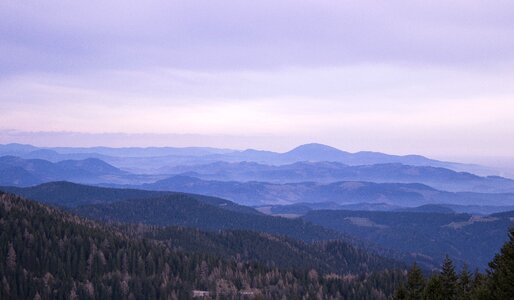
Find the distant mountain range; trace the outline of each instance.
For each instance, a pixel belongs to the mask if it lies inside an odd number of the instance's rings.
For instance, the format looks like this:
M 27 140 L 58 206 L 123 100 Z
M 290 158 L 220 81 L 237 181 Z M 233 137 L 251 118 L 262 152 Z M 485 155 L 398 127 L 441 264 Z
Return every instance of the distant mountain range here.
M 440 204 L 488 206 L 508 206 L 514 204 L 514 180 L 494 176 L 484 177 L 442 168 L 393 164 L 350 166 L 334 162 L 300 162 L 288 165 L 274 166 L 246 162 L 234 163 L 220 162 L 204 165 L 173 167 L 180 174 L 166 178 L 166 174 L 156 175 L 134 174 L 121 170 L 95 158 L 54 162 L 37 159 L 26 159 L 10 156 L 2 156 L 0 160 L 0 185 L 24 187 L 54 181 L 71 181 L 79 183 L 138 189 L 202 194 L 224 198 L 246 205 L 278 205 L 282 204 L 331 202 L 341 205 L 361 203 L 383 203 L 394 206 L 410 207 L 428 204 Z
M 371 152 L 350 153 L 320 144 L 303 145 L 285 153 L 251 150 L 239 151 L 223 149 L 193 147 L 189 148 L 107 148 L 103 147 L 85 148 L 40 148 L 28 145 L 10 144 L 0 146 L 0 157 L 0 185 L 24 187 L 55 181 L 67 181 L 85 184 L 171 192 L 193 193 L 225 198 L 240 204 L 255 206 L 274 206 L 307 203 L 331 203 L 341 209 L 392 210 L 398 208 L 409 208 L 430 204 L 453 205 L 456 211 L 484 214 L 508 209 L 514 205 L 514 180 L 496 176 L 485 177 L 466 172 L 460 172 L 439 166 L 461 167 L 465 165 L 437 161 L 420 156 L 397 156 Z M 129 172 L 112 165 L 108 160 L 125 166 L 134 164 L 153 169 L 153 174 Z M 111 202 L 133 199 L 142 192 L 130 191 L 131 199 L 110 195 Z M 69 200 L 72 205 L 93 204 L 84 202 L 78 197 Z M 40 156 L 52 158 L 48 160 L 37 158 L 23 158 Z M 51 199 L 61 199 L 60 195 L 53 193 Z M 81 187 L 69 187 L 71 192 Z M 79 156 L 83 159 L 68 159 Z M 155 194 L 156 198 L 165 194 Z
M 324 184 L 313 182 L 288 183 L 284 184 L 252 181 L 248 182 L 204 180 L 186 176 L 175 176 L 155 183 L 130 187 L 152 190 L 189 192 L 225 198 L 245 205 L 288 204 L 307 202 L 317 203 L 324 202 L 331 202 L 338 205 L 353 204 L 365 202 L 370 203 L 383 203 L 394 206 L 402 206 L 411 207 L 426 204 L 443 203 L 457 205 L 482 205 L 497 206 L 514 205 L 514 193 L 485 193 L 463 192 L 449 192 L 437 190 L 429 186 L 417 183 L 380 183 L 357 181 L 343 181 Z
M 465 172 L 458 172 L 445 168 L 426 166 L 413 166 L 396 163 L 351 166 L 335 162 L 299 162 L 287 165 L 274 166 L 248 162 L 232 163 L 220 162 L 203 165 L 179 166 L 167 169 L 168 173 L 193 177 L 209 180 L 246 182 L 247 181 L 256 181 L 278 183 L 287 183 L 310 182 L 327 183 L 339 181 L 364 181 L 382 183 L 421 183 L 442 190 L 451 191 L 494 192 L 492 193 L 514 192 L 514 180 L 497 176 L 484 177 Z
M 260 279 L 269 277 L 269 267 L 283 281 L 304 280 L 312 291 L 319 293 L 321 287 L 339 299 L 343 288 L 336 291 L 330 282 L 334 280 L 355 298 L 374 298 L 371 291 L 384 291 L 390 295 L 401 278 L 403 265 L 415 261 L 428 271 L 437 268 L 448 253 L 460 267 L 464 263 L 483 270 L 507 238 L 507 230 L 514 225 L 514 180 L 497 176 L 482 176 L 457 170 L 469 170 L 480 167 L 433 160 L 420 156 L 397 156 L 371 152 L 350 153 L 320 144 L 303 145 L 285 153 L 251 150 L 239 151 L 209 148 L 39 148 L 27 145 L 0 145 L 0 235 L 4 241 L 16 235 L 15 242 L 0 247 L 0 256 L 10 270 L 9 285 L 14 286 L 24 278 L 23 285 L 40 286 L 47 271 L 66 272 L 66 280 L 73 278 L 76 286 L 82 286 L 82 274 L 101 261 L 116 261 L 111 273 L 89 279 L 103 282 L 104 289 L 96 298 L 104 299 L 110 285 L 118 289 L 129 268 L 141 270 L 133 286 L 157 276 L 189 262 L 184 253 L 195 259 L 189 271 L 180 273 L 189 285 L 176 293 L 191 291 L 199 282 L 196 278 L 214 278 L 208 271 L 219 274 L 221 265 L 237 276 L 259 273 Z M 60 271 L 48 260 L 33 264 L 34 249 L 41 250 L 59 264 Z M 155 262 L 170 259 L 180 259 L 156 273 Z M 55 207 L 49 208 L 2 193 L 12 193 Z M 377 287 L 377 277 L 386 276 L 392 285 Z M 65 244 L 81 255 L 73 258 L 60 245 Z M 34 293 L 19 288 L 17 293 L 35 298 Z M 320 279 L 319 287 L 313 288 L 313 278 Z M 131 250 L 130 259 L 119 255 Z M 255 282 L 263 291 L 270 286 Z M 179 279 L 176 274 L 162 282 Z M 278 289 L 269 289 L 266 295 L 270 295 Z M 148 262 L 150 272 L 143 271 Z M 154 287 L 163 286 L 159 280 Z
M 514 180 L 496 176 L 483 177 L 464 172 L 458 172 L 444 168 L 424 166 L 412 166 L 394 163 L 386 164 L 351 166 L 335 162 L 299 162 L 287 165 L 274 166 L 248 162 L 231 163 L 225 162 L 216 162 L 211 164 L 173 167 L 158 175 L 135 174 L 124 171 L 96 158 L 89 158 L 81 160 L 67 160 L 56 162 L 52 162 L 40 159 L 27 159 L 11 156 L 2 156 L 0 160 L 0 185 L 29 186 L 46 182 L 64 180 L 90 184 L 130 184 L 153 183 L 157 186 L 166 183 L 157 181 L 167 177 L 166 173 L 172 173 L 209 180 L 226 181 L 258 181 L 274 183 L 314 182 L 325 183 L 340 181 L 365 181 L 383 183 L 422 183 L 441 190 L 454 191 L 462 191 L 504 193 L 514 192 Z
M 57 158 L 61 155 L 84 155 L 89 156 L 93 155 L 98 156 L 127 157 L 149 157 L 170 156 L 174 155 L 181 156 L 201 156 L 215 154 L 221 154 L 234 152 L 235 150 L 206 147 L 185 147 L 181 148 L 173 147 L 123 147 L 119 148 L 103 147 L 90 147 L 86 148 L 82 147 L 39 147 L 23 144 L 0 144 L 0 155 L 15 155 L 25 157 L 29 156 L 46 155 L 50 156 L 53 155 Z
M 391 155 L 378 152 L 363 151 L 354 153 L 343 151 L 336 148 L 321 144 L 313 143 L 299 146 L 285 153 L 279 153 L 268 151 L 247 150 L 230 154 L 234 158 L 233 161 L 249 161 L 276 164 L 288 164 L 301 161 L 315 162 L 324 161 L 339 162 L 350 165 L 364 165 L 382 163 L 400 163 L 412 165 L 418 165 L 447 166 L 455 164 L 453 163 L 445 162 L 434 160 L 418 155 L 407 155 L 405 156 Z M 228 159 L 220 161 L 230 161 Z
M 128 173 L 112 166 L 99 159 L 89 158 L 82 160 L 65 160 L 54 163 L 40 159 L 24 159 L 13 156 L 2 156 L 0 159 L 0 185 L 9 185 L 28 186 L 50 181 L 65 180 L 89 183 L 98 183 L 108 181 L 112 181 L 116 182 L 115 178 L 128 175 Z
M 61 160 L 93 158 L 99 158 L 119 168 L 133 172 L 144 173 L 161 173 L 169 167 L 183 165 L 206 164 L 220 161 L 227 162 L 254 162 L 271 165 L 280 165 L 298 162 L 318 162 L 325 161 L 338 162 L 348 165 L 367 165 L 389 163 L 396 163 L 408 165 L 441 167 L 459 171 L 467 171 L 482 175 L 496 175 L 498 172 L 490 168 L 476 165 L 440 161 L 431 159 L 418 155 L 409 155 L 403 156 L 386 154 L 378 152 L 364 151 L 352 153 L 321 144 L 312 143 L 299 146 L 287 152 L 283 153 L 250 149 L 242 151 L 238 150 L 197 147 L 175 148 L 171 147 L 127 148 L 110 148 L 106 147 L 74 148 L 67 147 L 41 148 L 28 145 L 14 144 L 0 145 L 0 156 L 5 155 L 18 156 L 24 158 L 34 158 L 43 159 L 55 162 Z

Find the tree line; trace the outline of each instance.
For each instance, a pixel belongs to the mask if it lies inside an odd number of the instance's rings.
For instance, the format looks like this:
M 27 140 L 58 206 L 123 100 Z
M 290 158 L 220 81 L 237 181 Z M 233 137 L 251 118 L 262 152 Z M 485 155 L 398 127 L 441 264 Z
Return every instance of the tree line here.
M 489 264 L 489 268 L 485 273 L 475 272 L 471 274 L 465 265 L 458 275 L 451 259 L 447 256 L 444 261 L 440 272 L 432 275 L 425 278 L 421 269 L 415 263 L 409 271 L 406 283 L 402 284 L 396 291 L 394 297 L 395 300 L 463 300 L 471 299 L 475 300 L 508 299 L 514 299 L 514 228 L 509 229 L 509 240 L 507 241 Z

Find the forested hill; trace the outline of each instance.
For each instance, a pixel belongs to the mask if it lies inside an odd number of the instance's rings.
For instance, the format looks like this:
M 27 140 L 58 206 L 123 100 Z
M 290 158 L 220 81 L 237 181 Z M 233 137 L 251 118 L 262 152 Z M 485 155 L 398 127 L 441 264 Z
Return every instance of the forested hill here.
M 204 203 L 211 205 L 218 206 L 224 209 L 239 212 L 254 214 L 261 214 L 257 211 L 249 207 L 236 204 L 234 202 L 219 198 L 195 194 L 186 193 L 150 191 L 146 190 L 110 188 L 86 185 L 63 181 L 50 182 L 30 187 L 14 187 L 10 186 L 4 187 L 0 187 L 1 190 L 19 195 L 28 199 L 32 199 L 41 202 L 63 207 L 74 207 L 82 205 L 108 203 L 126 200 L 148 198 L 170 195 L 179 195 L 188 196 Z
M 344 238 L 341 233 L 298 219 L 289 219 L 257 214 L 249 214 L 232 211 L 205 203 L 187 195 L 179 194 L 175 194 L 152 198 L 121 201 L 113 203 L 81 206 L 71 211 L 88 218 L 104 221 L 131 223 L 141 223 L 150 225 L 169 226 L 181 226 L 209 230 L 228 230 L 232 229 L 256 231 L 287 236 L 298 240 L 309 241 L 333 240 Z
M 350 235 L 371 241 L 386 248 L 412 254 L 418 257 L 430 257 L 435 265 L 442 263 L 445 255 L 449 255 L 459 266 L 466 262 L 472 269 L 477 268 L 484 270 L 489 262 L 497 251 L 507 239 L 507 230 L 514 225 L 514 212 L 507 212 L 485 216 L 477 216 L 466 214 L 404 212 L 398 211 L 390 212 L 368 211 L 322 210 L 308 212 L 303 218 L 307 221 Z
M 336 273 L 342 275 L 369 273 L 395 269 L 406 269 L 405 264 L 376 254 L 372 251 L 367 251 L 342 240 L 309 243 L 270 234 L 244 230 L 228 230 L 213 232 L 181 227 L 166 227 L 144 226 L 139 224 L 134 226 L 124 225 L 119 226 L 124 230 L 128 228 L 130 233 L 136 233 L 138 237 L 142 237 L 165 242 L 170 248 L 180 251 L 206 253 L 229 259 L 257 262 L 269 266 L 292 270 L 304 269 L 303 270 L 315 269 L 321 274 Z
M 315 270 L 305 271 L 284 271 L 258 264 L 226 260 L 211 255 L 187 253 L 172 250 L 163 243 L 130 236 L 108 227 L 8 194 L 0 193 L 0 299 L 190 299 L 194 289 L 208 291 L 213 297 L 217 295 L 227 299 L 240 299 L 243 292 L 265 299 L 297 298 L 320 299 L 387 299 L 403 277 L 398 273 L 388 271 L 367 275 L 344 277 L 333 275 L 323 275 Z

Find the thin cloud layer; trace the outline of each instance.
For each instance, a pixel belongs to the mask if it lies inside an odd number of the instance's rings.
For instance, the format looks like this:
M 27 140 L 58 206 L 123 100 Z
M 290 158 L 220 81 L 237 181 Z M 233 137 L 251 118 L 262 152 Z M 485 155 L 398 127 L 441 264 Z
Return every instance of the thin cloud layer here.
M 511 62 L 514 54 L 514 4 L 510 1 L 440 1 L 428 3 L 424 1 L 209 1 L 35 1 L 25 2 L 6 0 L 0 4 L 0 31 L 2 43 L 2 71 L 8 72 L 64 69 L 71 72 L 78 68 L 138 68 L 152 66 L 187 69 L 244 69 L 301 66 L 333 66 L 360 63 L 381 63 L 457 65 L 463 67 Z
M 160 137 L 179 135 L 181 145 L 215 140 L 217 146 L 254 147 L 284 150 L 300 142 L 320 141 L 352 151 L 373 150 L 401 153 L 417 153 L 442 157 L 507 155 L 514 150 L 514 31 L 514 3 L 510 1 L 435 1 L 230 1 L 13 1 L 0 2 L 0 125 L 2 142 L 21 141 L 32 132 L 47 131 L 50 144 L 69 142 L 69 135 L 50 133 L 67 131 L 84 133 L 74 143 L 90 145 L 92 133 L 102 143 L 110 141 L 101 134 L 119 134 L 115 145 L 122 145 L 123 137 L 131 136 L 130 143 L 143 145 Z

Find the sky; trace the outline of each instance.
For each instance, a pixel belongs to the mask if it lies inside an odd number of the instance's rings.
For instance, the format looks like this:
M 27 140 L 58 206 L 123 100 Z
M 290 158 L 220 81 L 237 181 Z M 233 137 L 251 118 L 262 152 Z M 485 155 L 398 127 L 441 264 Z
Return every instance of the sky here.
M 36 1 L 2 0 L 0 4 L 0 143 L 20 142 L 46 146 L 205 146 L 242 149 L 251 148 L 285 151 L 299 144 L 314 142 L 324 143 L 349 151 L 371 150 L 397 154 L 417 153 L 437 158 L 461 161 L 514 161 L 514 1 L 374 1 L 276 0 L 244 1 L 240 0 L 136 1 Z

